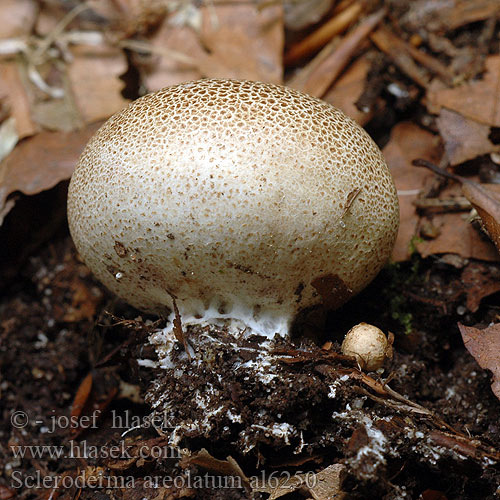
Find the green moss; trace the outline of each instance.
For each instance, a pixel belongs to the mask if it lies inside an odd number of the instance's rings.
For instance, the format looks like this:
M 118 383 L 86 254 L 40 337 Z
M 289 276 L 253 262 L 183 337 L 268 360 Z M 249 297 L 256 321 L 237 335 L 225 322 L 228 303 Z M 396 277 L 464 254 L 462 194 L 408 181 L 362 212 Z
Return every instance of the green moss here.
M 410 288 L 420 280 L 420 266 L 421 260 L 418 253 L 413 253 L 410 263 L 406 262 L 402 263 L 391 262 L 386 268 L 388 286 L 384 289 L 383 293 L 389 305 L 390 314 L 393 320 L 397 322 L 407 335 L 413 330 L 413 316 L 409 309 L 410 306 L 408 300 L 402 292 Z
M 404 310 L 407 301 L 404 297 L 400 296 L 398 297 L 393 297 L 390 303 L 391 311 L 391 317 L 400 324 L 404 331 L 407 335 L 411 333 L 413 329 L 413 316 L 411 312 Z
M 414 255 L 419 253 L 418 250 L 417 246 L 418 244 L 423 242 L 424 241 L 422 237 L 415 235 L 414 235 L 408 244 L 408 249 L 411 257 L 415 256 Z

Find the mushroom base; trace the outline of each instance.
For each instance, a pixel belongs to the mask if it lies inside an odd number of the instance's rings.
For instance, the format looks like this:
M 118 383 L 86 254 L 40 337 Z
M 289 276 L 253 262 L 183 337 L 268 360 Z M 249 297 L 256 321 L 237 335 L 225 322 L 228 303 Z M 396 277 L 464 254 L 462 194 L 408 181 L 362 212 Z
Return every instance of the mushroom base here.
M 203 327 L 213 325 L 223 329 L 235 336 L 239 336 L 242 332 L 261 336 L 271 339 L 276 335 L 284 337 L 289 336 L 294 312 L 285 313 L 282 306 L 278 308 L 270 308 L 252 307 L 238 303 L 222 308 L 218 302 L 211 303 L 207 308 L 195 301 L 184 301 L 179 304 L 179 317 L 183 327 L 194 326 Z M 164 331 L 166 335 L 170 335 L 174 328 L 175 312 L 172 312 L 168 319 L 168 324 Z
M 256 452 L 260 445 L 267 443 L 278 449 L 285 447 L 299 454 L 305 446 L 303 432 L 313 432 L 315 419 L 321 417 L 326 400 L 330 402 L 331 410 L 340 409 L 341 397 L 334 403 L 329 397 L 331 391 L 329 385 L 321 380 L 320 374 L 310 373 L 306 375 L 289 367 L 286 363 L 293 360 L 297 348 L 289 339 L 277 336 L 272 340 L 255 334 L 247 330 L 235 337 L 228 329 L 214 326 L 191 326 L 183 329 L 189 353 L 171 332 L 162 330 L 152 334 L 149 340 L 155 347 L 159 359 L 156 366 L 161 368 L 146 397 L 156 415 L 155 422 L 161 421 L 164 426 L 157 431 L 169 436 L 171 446 L 178 446 L 187 438 L 205 438 L 216 441 L 228 439 L 247 455 Z M 311 343 L 301 348 L 300 352 L 306 353 L 319 348 Z M 141 365 L 150 365 L 152 361 L 142 360 Z

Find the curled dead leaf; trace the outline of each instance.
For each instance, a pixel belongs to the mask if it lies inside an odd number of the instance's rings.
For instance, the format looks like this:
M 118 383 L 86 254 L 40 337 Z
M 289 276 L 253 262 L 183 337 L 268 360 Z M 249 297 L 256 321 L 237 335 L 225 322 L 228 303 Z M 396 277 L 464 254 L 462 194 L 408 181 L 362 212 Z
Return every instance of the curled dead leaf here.
M 493 375 L 493 381 L 491 385 L 492 390 L 498 399 L 500 399 L 500 323 L 494 324 L 482 330 L 472 327 L 468 327 L 458 322 L 459 331 L 460 330 L 465 347 L 482 368 L 490 370 Z
M 463 193 L 478 213 L 480 217 L 485 231 L 489 236 L 500 253 L 500 194 L 495 191 L 493 187 L 475 182 L 449 172 L 440 168 L 428 161 L 419 159 L 414 161 L 413 165 L 427 168 L 437 174 L 453 179 L 461 184 Z

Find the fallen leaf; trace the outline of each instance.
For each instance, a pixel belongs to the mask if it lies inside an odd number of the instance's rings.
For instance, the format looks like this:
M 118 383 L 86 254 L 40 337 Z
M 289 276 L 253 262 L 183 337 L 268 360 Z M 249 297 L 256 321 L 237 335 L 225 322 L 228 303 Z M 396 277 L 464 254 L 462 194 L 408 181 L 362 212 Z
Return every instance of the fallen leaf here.
M 342 483 L 346 475 L 346 466 L 342 464 L 333 464 L 316 474 L 316 478 L 317 482 L 314 486 L 309 488 L 310 493 L 315 500 L 340 500 L 345 497 L 345 493 L 341 489 Z
M 199 33 L 185 25 L 173 25 L 171 16 L 166 19 L 143 47 L 143 52 L 150 53 L 149 62 L 138 61 L 137 65 L 142 74 L 148 91 L 153 91 L 163 87 L 203 77 L 216 78 L 235 78 L 257 80 L 274 83 L 282 83 L 283 21 L 283 8 L 279 5 L 269 5 L 259 9 L 255 3 L 238 0 L 227 5 L 218 3 L 213 5 L 203 4 L 199 7 L 202 21 Z
M 456 112 L 442 108 L 439 116 L 437 119 L 437 123 L 441 137 L 443 138 L 445 149 L 450 165 L 454 166 L 482 155 L 500 151 L 500 145 L 493 144 L 489 139 L 491 128 L 489 126 L 467 118 Z
M 365 124 L 373 117 L 373 110 L 366 112 L 359 110 L 356 105 L 357 101 L 362 94 L 364 89 L 364 85 L 370 68 L 370 63 L 366 56 L 362 56 L 352 63 L 322 99 L 330 103 L 343 111 L 347 115 L 361 125 Z
M 293 475 L 286 474 L 280 475 L 271 475 L 269 479 L 265 484 L 254 485 L 253 492 L 262 492 L 270 494 L 269 500 L 274 500 L 295 491 L 304 489 L 311 495 L 314 500 L 341 500 L 345 498 L 345 493 L 341 490 L 342 483 L 346 475 L 346 466 L 342 464 L 333 464 L 317 473 L 312 472 L 306 473 L 297 473 Z
M 408 11 L 403 17 L 401 22 L 408 25 L 409 29 L 413 32 L 417 32 L 421 29 L 428 31 L 446 31 L 455 29 L 470 23 L 488 19 L 498 13 L 500 8 L 497 0 L 475 0 L 472 2 L 469 0 L 456 0 L 436 2 L 428 0 L 418 0 L 410 2 Z
M 495 55 L 487 58 L 485 63 L 486 67 L 486 71 L 480 80 L 473 80 L 454 88 L 443 88 L 441 84 L 429 85 L 427 95 L 428 107 L 431 112 L 443 107 L 453 111 L 479 123 L 488 125 L 489 126 L 500 127 L 500 55 Z
M 124 52 L 117 48 L 105 45 L 92 46 L 78 45 L 72 49 L 73 60 L 68 66 L 67 70 L 71 88 L 71 92 L 82 119 L 87 124 L 106 119 L 113 114 L 126 106 L 130 102 L 121 95 L 125 83 L 120 79 L 120 75 L 124 74 L 127 68 L 127 63 Z
M 33 103 L 31 110 L 32 117 L 36 124 L 46 130 L 68 132 L 80 129 L 84 124 L 83 120 L 72 99 L 66 99 L 52 99 L 44 100 Z
M 432 216 L 432 224 L 439 228 L 439 234 L 436 238 L 428 240 L 417 239 L 415 242 L 415 248 L 423 258 L 434 255 L 453 253 L 461 257 L 477 259 L 494 262 L 500 260 L 499 255 L 494 245 L 485 237 L 471 224 L 469 211 L 460 213 L 448 213 L 436 214 Z M 443 197 L 455 191 L 451 189 L 445 189 L 442 193 Z
M 274 500 L 288 494 L 300 489 L 304 486 L 305 478 L 302 474 L 296 474 L 292 476 L 284 475 L 276 477 L 272 475 L 264 485 L 259 484 L 252 487 L 253 491 L 261 493 L 266 493 L 270 495 L 268 500 Z
M 493 381 L 491 385 L 492 390 L 498 399 L 500 399 L 500 324 L 498 323 L 481 330 L 473 327 L 470 327 L 457 323 L 460 330 L 465 347 L 483 369 L 489 369 L 493 375 Z
M 99 368 L 101 369 L 93 369 L 83 380 L 77 390 L 71 409 L 71 422 L 69 438 L 73 440 L 88 429 L 96 427 L 97 422 L 110 404 L 115 398 L 119 392 L 119 379 L 114 369 Z
M 392 257 L 396 261 L 403 261 L 408 259 L 411 251 L 410 247 L 417 232 L 419 218 L 416 212 L 414 204 L 421 190 L 432 182 L 433 177 L 432 173 L 413 167 L 412 160 L 420 155 L 425 154 L 427 158 L 437 160 L 441 155 L 434 135 L 415 125 L 407 122 L 401 122 L 392 129 L 390 140 L 383 150 L 384 155 L 396 185 L 400 206 L 400 227 Z
M 242 480 L 244 485 L 248 486 L 251 482 L 244 473 L 238 463 L 229 455 L 226 460 L 220 460 L 213 457 L 205 448 L 189 456 L 183 457 L 179 463 L 182 468 L 186 468 L 192 465 L 198 466 L 210 471 L 223 475 L 240 477 Z
M 425 167 L 434 172 L 445 177 L 451 178 L 461 184 L 462 191 L 465 196 L 478 213 L 481 219 L 484 228 L 500 253 L 500 189 L 499 185 L 493 184 L 482 184 L 451 173 L 438 167 L 432 163 L 421 159 L 413 161 L 415 166 Z M 457 214 L 445 214 L 449 216 Z M 459 253 L 456 249 L 454 253 Z M 480 240 L 477 240 L 478 245 Z
M 202 76 L 197 64 L 205 55 L 204 49 L 199 42 L 198 36 L 191 28 L 183 26 L 170 26 L 166 20 L 149 39 L 150 53 L 147 58 L 142 57 L 138 59 L 133 55 L 135 64 L 141 73 L 143 80 L 148 91 L 154 91 L 164 87 L 198 79 Z M 182 53 L 183 58 L 174 56 L 178 52 Z
M 436 238 L 423 240 L 420 238 L 415 241 L 415 248 L 423 258 L 434 255 L 453 253 L 464 258 L 471 258 L 494 262 L 500 260 L 500 257 L 494 245 L 476 228 L 471 223 L 470 209 L 469 211 L 441 213 L 433 214 L 430 218 L 431 224 L 439 229 L 439 233 Z M 456 183 L 447 187 L 440 192 L 440 199 L 449 199 L 449 200 L 460 199 L 462 192 L 461 187 Z
M 484 185 L 470 181 L 462 182 L 462 190 L 464 194 L 478 213 L 481 218 L 484 227 L 500 253 L 500 194 L 496 192 Z
M 38 8 L 37 4 L 32 0 L 2 0 L 1 13 L 2 11 L 2 21 L 0 24 L 0 39 L 19 37 L 30 34 L 34 26 L 35 21 Z
M 202 64 L 205 76 L 256 80 L 273 83 L 280 83 L 282 79 L 282 55 L 284 42 L 283 31 L 283 10 L 280 4 L 273 5 L 269 4 L 260 8 L 257 4 L 243 0 L 238 0 L 226 5 L 222 3 L 203 7 L 203 23 L 200 35 L 200 41 L 207 49 L 210 55 Z M 227 69 L 227 73 L 217 72 L 217 64 Z
M 415 246 L 420 255 L 424 258 L 434 255 L 450 253 L 454 253 L 464 258 L 471 258 L 494 262 L 499 261 L 499 256 L 494 246 L 488 241 L 482 238 L 479 232 L 471 225 L 467 214 L 458 214 L 451 213 L 437 215 L 433 217 L 434 224 L 439 225 L 440 231 L 439 237 L 432 240 L 416 241 Z
M 42 132 L 34 136 L 21 141 L 12 152 L 0 165 L 0 224 L 13 204 L 8 201 L 9 194 L 19 191 L 28 195 L 36 194 L 51 188 L 63 180 L 69 179 L 75 167 L 80 154 L 91 135 L 97 130 L 99 124 L 93 124 L 79 131 L 69 133 L 59 132 Z
M 469 263 L 461 273 L 461 282 L 465 290 L 467 296 L 466 305 L 471 312 L 475 312 L 479 309 L 480 303 L 483 298 L 500 291 L 500 271 L 497 267 L 489 266 L 480 262 L 474 261 Z

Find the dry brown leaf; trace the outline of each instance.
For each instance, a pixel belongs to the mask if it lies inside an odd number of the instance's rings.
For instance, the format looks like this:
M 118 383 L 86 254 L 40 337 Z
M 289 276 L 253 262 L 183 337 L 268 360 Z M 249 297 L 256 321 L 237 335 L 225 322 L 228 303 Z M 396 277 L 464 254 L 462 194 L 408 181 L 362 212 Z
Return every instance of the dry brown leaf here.
M 253 491 L 261 493 L 266 493 L 270 495 L 268 500 L 274 500 L 281 497 L 298 490 L 303 487 L 305 480 L 305 476 L 301 474 L 296 474 L 292 476 L 286 475 L 271 476 L 265 484 L 261 485 L 256 485 L 253 489 Z
M 0 39 L 4 39 L 24 36 L 30 34 L 34 25 L 38 8 L 37 3 L 32 0 L 2 0 L 1 9 Z
M 121 95 L 124 84 L 119 78 L 128 68 L 123 49 L 107 45 L 102 26 L 104 21 L 84 3 L 69 5 L 53 2 L 41 5 L 36 17 L 36 37 L 30 30 L 17 43 L 26 45 L 24 49 L 18 48 L 23 54 L 18 56 L 15 62 L 0 64 L 0 71 L 5 74 L 0 80 L 0 95 L 5 94 L 9 100 L 20 138 L 30 135 L 41 129 L 63 131 L 75 130 L 87 123 L 106 118 L 129 103 Z M 92 30 L 84 29 L 92 18 L 96 22 Z
M 342 483 L 346 475 L 346 466 L 342 464 L 333 464 L 317 473 L 297 473 L 293 475 L 287 474 L 281 474 L 271 475 L 267 483 L 263 485 L 256 485 L 252 490 L 256 492 L 262 492 L 270 494 L 269 500 L 274 500 L 290 493 L 303 489 L 309 493 L 314 500 L 341 500 L 345 497 L 345 493 L 341 490 Z
M 396 184 L 400 206 L 400 227 L 392 257 L 396 261 L 404 261 L 410 257 L 410 245 L 417 232 L 418 218 L 414 204 L 420 191 L 431 182 L 433 177 L 432 173 L 413 167 L 411 163 L 413 159 L 423 154 L 429 158 L 438 159 L 440 154 L 435 138 L 432 134 L 411 123 L 401 122 L 392 129 L 391 137 L 383 152 Z
M 256 3 L 239 0 L 231 4 L 223 5 L 215 5 L 212 9 L 208 7 L 203 9 L 203 23 L 200 36 L 202 44 L 209 50 L 210 56 L 203 64 L 204 71 L 208 77 L 230 77 L 276 83 L 282 83 L 282 55 L 284 42 L 283 33 L 283 11 L 280 4 L 271 4 L 260 9 Z M 228 74 L 218 72 L 210 67 L 214 62 L 230 70 Z
M 80 154 L 91 135 L 97 130 L 99 124 L 94 124 L 80 131 L 68 133 L 60 132 L 42 132 L 19 143 L 12 153 L 0 164 L 0 225 L 13 203 L 6 207 L 10 193 L 18 191 L 28 195 L 36 194 L 42 191 L 50 189 L 63 180 L 69 179 L 75 167 Z
M 460 330 L 465 347 L 483 369 L 489 369 L 493 375 L 493 381 L 491 387 L 494 394 L 500 400 L 500 324 L 498 323 L 481 330 L 473 327 L 470 327 L 457 323 Z
M 487 185 L 483 185 L 470 181 L 462 182 L 462 190 L 464 194 L 478 213 L 482 220 L 483 226 L 500 253 L 500 194 Z
M 31 112 L 34 121 L 41 127 L 46 130 L 68 132 L 81 128 L 84 124 L 79 112 L 75 107 L 73 100 L 69 98 L 53 99 L 43 100 L 33 103 Z
M 475 121 L 467 118 L 458 113 L 442 108 L 439 116 L 437 122 L 440 134 L 443 139 L 447 157 L 451 166 L 454 166 L 482 155 L 500 151 L 500 145 L 493 144 L 489 139 L 489 135 L 491 130 L 490 126 Z
M 105 119 L 126 106 L 130 102 L 121 95 L 125 83 L 119 78 L 127 69 L 127 63 L 124 53 L 120 49 L 107 46 L 91 46 L 79 45 L 72 49 L 73 60 L 67 69 L 71 90 L 76 106 L 80 113 L 81 117 L 86 124 Z
M 456 112 L 474 121 L 491 126 L 500 127 L 500 55 L 487 57 L 486 64 L 486 71 L 481 80 L 471 81 L 465 84 L 455 88 L 443 88 L 438 84 L 430 85 L 427 94 L 428 106 L 430 111 L 432 112 L 443 107 Z
M 173 26 L 169 24 L 170 18 L 166 19 L 150 40 L 152 53 L 151 63 L 141 67 L 147 88 L 151 91 L 167 86 L 204 77 L 218 78 L 219 77 L 257 80 L 274 83 L 282 83 L 283 11 L 281 5 L 272 5 L 259 9 L 255 3 L 238 0 L 227 4 L 204 4 L 200 7 L 202 16 L 202 25 L 199 33 L 186 26 Z
M 499 261 L 499 255 L 495 248 L 488 239 L 483 236 L 477 229 L 472 226 L 469 212 L 463 212 L 457 213 L 451 212 L 449 213 L 440 213 L 432 216 L 432 224 L 439 229 L 439 234 L 436 238 L 428 240 L 419 240 L 415 242 L 415 246 L 421 256 L 425 258 L 431 255 L 453 253 L 459 255 L 464 258 L 471 258 L 489 261 Z M 462 192 L 458 185 L 453 185 L 441 191 L 440 195 L 441 199 L 450 199 L 458 198 Z
M 240 477 L 242 480 L 244 485 L 248 486 L 250 484 L 250 480 L 246 476 L 236 461 L 229 455 L 226 460 L 220 460 L 213 457 L 205 448 L 189 456 L 183 457 L 179 463 L 182 468 L 186 468 L 192 465 L 198 466 L 210 471 L 223 475 Z
M 454 0 L 439 2 L 432 0 L 419 0 L 410 2 L 410 9 L 405 15 L 402 21 L 415 31 L 420 29 L 424 29 L 428 31 L 443 31 L 452 30 L 473 22 L 485 20 L 495 16 L 500 10 L 500 6 L 497 0 L 475 0 L 472 2 L 469 0 Z
M 477 261 L 471 261 L 462 272 L 460 281 L 464 288 L 467 296 L 466 301 L 467 309 L 473 312 L 477 311 L 483 298 L 500 291 L 500 271 L 497 267 L 489 266 Z
M 473 258 L 490 261 L 499 261 L 500 257 L 494 246 L 481 235 L 470 223 L 470 217 L 468 213 L 446 213 L 433 215 L 432 224 L 439 228 L 439 235 L 434 239 L 416 242 L 416 247 L 420 254 L 424 257 L 434 254 L 453 253 L 465 258 Z M 462 191 L 475 208 L 474 201 L 482 206 L 483 215 L 487 221 L 489 227 L 485 228 L 495 233 L 496 220 L 492 214 L 497 212 L 499 208 L 493 185 L 489 187 L 455 175 L 441 169 L 435 165 L 424 160 L 415 160 L 416 165 L 425 167 L 440 175 L 452 178 L 462 184 L 460 191 L 460 184 L 452 184 L 440 192 L 440 199 L 458 199 Z
M 342 483 L 346 475 L 346 467 L 342 464 L 333 464 L 316 474 L 316 484 L 311 488 L 308 489 L 315 500 L 340 500 L 346 497 L 341 489 Z
M 92 370 L 83 380 L 77 390 L 71 409 L 71 424 L 69 427 L 70 434 L 69 435 L 70 439 L 74 439 L 88 429 L 94 427 L 101 416 L 109 405 L 115 398 L 119 390 L 119 379 L 112 369 L 101 368 Z
M 362 94 L 364 89 L 364 85 L 370 68 L 370 63 L 367 59 L 366 55 L 359 58 L 351 65 L 347 69 L 322 99 L 332 104 L 340 109 L 351 118 L 357 121 L 360 125 L 364 125 L 370 120 L 373 115 L 373 109 L 366 113 L 358 109 L 355 103 Z
M 196 34 L 191 28 L 182 26 L 170 26 L 168 22 L 164 22 L 148 41 L 152 52 L 147 62 L 136 61 L 137 67 L 141 70 L 146 87 L 150 91 L 154 91 L 164 87 L 173 85 L 188 81 L 199 79 L 202 75 L 197 63 L 205 57 L 205 52 Z M 173 56 L 177 51 L 181 53 L 186 60 Z
M 465 258 L 472 258 L 486 261 L 495 262 L 500 260 L 498 253 L 493 245 L 486 238 L 482 238 L 479 231 L 474 228 L 470 223 L 468 214 L 460 213 L 448 213 L 433 216 L 433 224 L 440 228 L 440 234 L 436 239 L 415 242 L 415 246 L 420 255 L 425 258 L 431 255 L 453 253 Z

